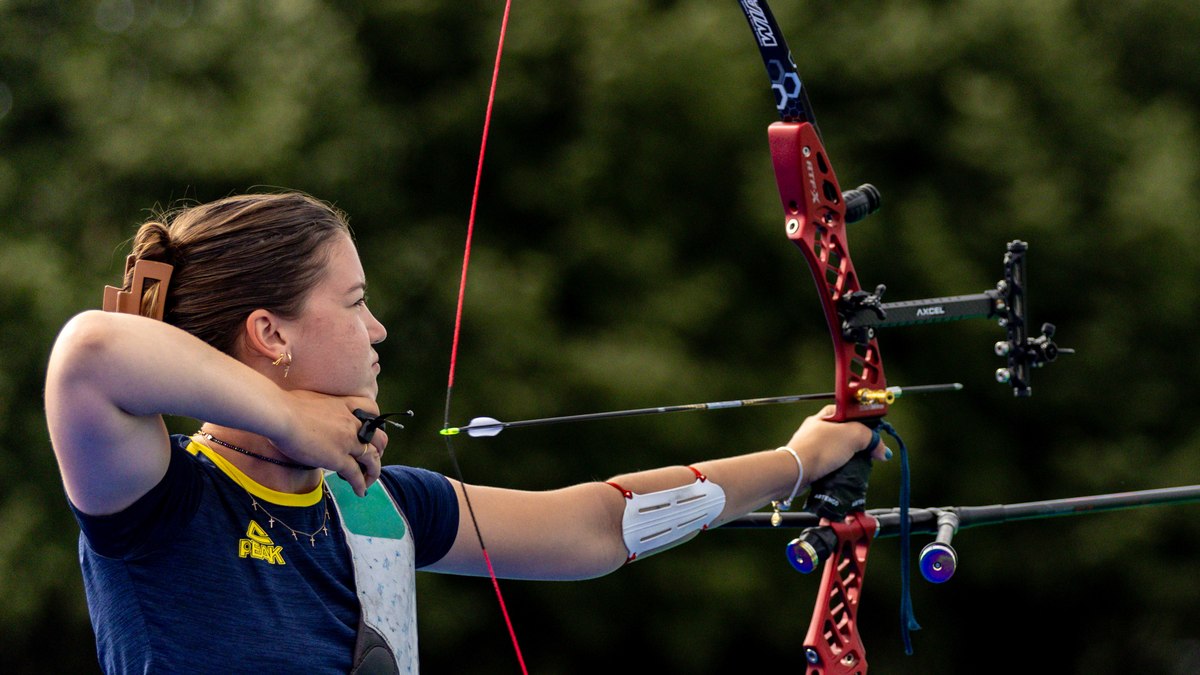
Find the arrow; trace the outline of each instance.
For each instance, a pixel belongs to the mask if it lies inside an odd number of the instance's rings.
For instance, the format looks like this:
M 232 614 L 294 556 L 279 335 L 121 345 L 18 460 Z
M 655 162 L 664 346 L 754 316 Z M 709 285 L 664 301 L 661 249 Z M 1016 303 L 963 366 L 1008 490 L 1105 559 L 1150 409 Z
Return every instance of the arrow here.
M 506 422 L 490 417 L 476 417 L 467 425 L 460 427 L 447 427 L 438 432 L 445 436 L 457 435 L 463 432 L 472 437 L 490 437 L 498 435 L 503 429 L 596 420 L 700 410 L 708 410 L 792 403 L 801 401 L 831 399 L 835 397 L 835 392 L 819 393 L 664 406 L 553 417 Z M 904 394 L 960 391 L 964 386 L 960 383 L 949 383 L 906 387 L 892 386 L 882 390 L 863 390 L 857 395 L 862 402 L 890 403 Z

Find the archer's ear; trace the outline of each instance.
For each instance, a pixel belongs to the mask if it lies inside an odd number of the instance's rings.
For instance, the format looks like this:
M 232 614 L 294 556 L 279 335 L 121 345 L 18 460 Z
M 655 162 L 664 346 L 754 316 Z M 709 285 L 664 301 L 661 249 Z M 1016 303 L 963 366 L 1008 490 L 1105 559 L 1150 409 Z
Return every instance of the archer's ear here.
M 286 336 L 286 328 L 280 318 L 270 311 L 263 309 L 257 309 L 248 315 L 244 323 L 244 329 L 242 343 L 247 356 L 261 356 L 273 362 L 281 354 L 289 353 L 289 342 Z

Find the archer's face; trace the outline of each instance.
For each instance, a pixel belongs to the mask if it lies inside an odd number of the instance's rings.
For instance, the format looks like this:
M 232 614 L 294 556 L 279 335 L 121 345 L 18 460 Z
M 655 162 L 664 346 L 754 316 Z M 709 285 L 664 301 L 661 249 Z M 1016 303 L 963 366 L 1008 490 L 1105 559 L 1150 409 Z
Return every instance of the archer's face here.
M 291 386 L 333 395 L 355 395 L 375 398 L 378 392 L 377 376 L 380 371 L 379 357 L 373 346 L 386 338 L 386 330 L 366 306 L 366 276 L 350 236 L 340 236 L 330 243 L 328 261 L 325 276 L 310 293 L 298 318 L 289 322 L 293 361 L 289 379 Z

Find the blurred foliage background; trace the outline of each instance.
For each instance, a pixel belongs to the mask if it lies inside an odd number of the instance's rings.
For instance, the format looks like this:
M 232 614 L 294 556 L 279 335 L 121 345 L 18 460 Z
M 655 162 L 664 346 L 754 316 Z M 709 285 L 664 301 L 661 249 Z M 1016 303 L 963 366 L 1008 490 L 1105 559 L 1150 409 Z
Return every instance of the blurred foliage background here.
M 1059 343 L 1080 352 L 1035 375 L 1035 397 L 1019 401 L 992 379 L 999 328 L 984 320 L 889 331 L 880 338 L 891 383 L 965 382 L 965 393 L 904 400 L 889 417 L 911 445 L 916 505 L 1007 503 L 1200 482 L 1199 403 L 1187 393 L 1200 374 L 1185 349 L 1200 325 L 1196 296 L 1200 259 L 1200 5 L 1186 0 L 889 0 L 775 3 L 844 186 L 870 181 L 884 193 L 884 211 L 854 227 L 850 242 L 864 286 L 887 283 L 889 301 L 980 292 L 998 281 L 1006 241 L 1029 241 L 1032 320 L 1057 323 Z M 389 450 L 388 459 L 450 472 L 439 436 L 457 279 L 502 1 L 342 0 L 1 0 L 0 8 L 0 458 L 0 667 L 6 672 L 89 672 L 97 669 L 76 557 L 77 528 L 66 507 L 41 415 L 43 371 L 56 330 L 75 312 L 99 306 L 103 284 L 117 283 L 130 236 L 154 208 L 279 187 L 305 190 L 350 212 L 371 284 L 371 305 L 391 330 L 383 347 L 383 408 L 413 408 L 419 416 Z M 483 183 L 452 423 L 485 413 L 504 419 L 830 389 L 831 349 L 804 260 L 784 236 L 764 132 L 775 117 L 761 61 L 734 2 L 517 0 L 513 9 Z M 959 574 L 941 587 L 914 580 L 916 655 L 905 657 L 899 638 L 897 540 L 875 545 L 859 619 L 873 673 L 964 673 L 992 663 L 1026 671 L 1191 673 L 1200 670 L 1200 527 L 1194 505 L 1007 525 L 959 534 Z M 532 672 L 728 672 L 754 660 L 770 668 L 797 668 L 817 579 L 794 574 L 781 554 L 790 532 L 722 531 L 594 582 L 503 584 Z M 778 445 L 815 406 L 716 412 L 531 430 L 457 444 L 467 481 L 536 489 Z M 421 575 L 422 658 L 426 672 L 505 673 L 517 669 L 487 580 Z M 869 506 L 895 505 L 899 465 L 877 466 Z

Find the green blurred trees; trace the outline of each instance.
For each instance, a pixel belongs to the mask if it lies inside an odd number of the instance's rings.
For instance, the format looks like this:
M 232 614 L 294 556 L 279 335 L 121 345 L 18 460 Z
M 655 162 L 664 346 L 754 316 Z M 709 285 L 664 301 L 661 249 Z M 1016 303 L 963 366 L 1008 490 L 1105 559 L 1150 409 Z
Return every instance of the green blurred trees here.
M 889 300 L 978 292 L 997 281 L 1005 241 L 1029 240 L 1033 320 L 1058 323 L 1060 343 L 1080 352 L 1036 376 L 1034 399 L 1017 401 L 991 380 L 996 327 L 985 322 L 896 330 L 881 338 L 892 383 L 965 381 L 967 393 L 902 402 L 891 417 L 913 448 L 915 501 L 927 505 L 1008 502 L 1200 482 L 1195 359 L 1185 353 L 1199 323 L 1195 295 L 1200 264 L 1200 9 L 1185 0 L 776 3 L 843 185 L 871 181 L 884 192 L 884 212 L 855 227 L 851 240 L 863 284 L 887 283 Z M 392 331 L 383 348 L 385 407 L 413 407 L 419 415 L 388 459 L 450 471 L 437 435 L 466 216 L 501 3 L 130 0 L 11 2 L 0 4 L 0 345 L 0 662 L 7 672 L 86 671 L 96 666 L 75 556 L 77 530 L 63 499 L 39 404 L 45 360 L 56 330 L 71 314 L 99 304 L 101 286 L 117 282 L 128 238 L 151 208 L 269 186 L 304 189 L 349 211 L 372 284 L 372 304 Z M 508 418 L 828 389 L 832 371 L 828 341 L 801 256 L 783 239 L 764 133 L 774 115 L 758 55 L 734 3 L 515 2 L 483 184 L 452 423 L 483 413 Z M 874 672 L 960 673 L 984 661 L 1074 672 L 1193 672 L 1200 663 L 1200 588 L 1190 577 L 1200 557 L 1194 506 L 968 531 L 956 540 L 962 560 L 957 578 L 940 588 L 916 582 L 916 656 L 904 658 L 897 635 L 898 553 L 892 540 L 876 545 L 860 620 Z M 723 673 L 752 657 L 771 666 L 796 666 L 816 580 L 795 576 L 780 555 L 788 533 L 720 532 L 599 581 L 504 585 L 533 672 L 579 672 L 649 654 L 634 669 Z M 737 411 L 546 429 L 458 444 L 468 481 L 537 489 L 778 444 L 810 409 Z M 425 575 L 420 581 L 423 658 L 427 672 L 510 672 L 515 668 L 487 582 Z M 877 468 L 871 505 L 895 503 L 898 469 Z M 1032 640 L 1056 653 L 1053 666 L 1030 661 Z

